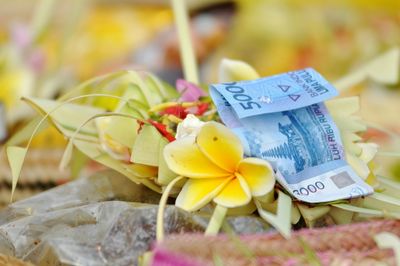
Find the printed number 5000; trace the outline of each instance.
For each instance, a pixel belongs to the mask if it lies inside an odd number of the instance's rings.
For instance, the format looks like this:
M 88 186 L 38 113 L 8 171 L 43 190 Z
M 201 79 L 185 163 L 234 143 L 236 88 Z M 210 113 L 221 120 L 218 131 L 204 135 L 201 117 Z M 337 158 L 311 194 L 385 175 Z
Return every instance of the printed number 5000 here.
M 323 190 L 325 187 L 324 183 L 320 182 L 322 181 L 318 181 L 313 184 L 309 184 L 309 185 L 305 187 L 301 187 L 301 188 L 297 190 L 293 190 L 293 194 L 298 195 L 304 195 L 306 196 L 310 194 L 315 193 L 319 190 Z
M 236 83 L 232 83 L 225 87 L 225 90 L 232 94 L 234 99 L 239 102 L 240 106 L 245 110 L 253 109 L 254 107 L 261 108 L 261 105 L 253 101 L 252 97 L 246 94 L 244 94 L 244 89 L 241 87 L 233 84 L 235 84 Z

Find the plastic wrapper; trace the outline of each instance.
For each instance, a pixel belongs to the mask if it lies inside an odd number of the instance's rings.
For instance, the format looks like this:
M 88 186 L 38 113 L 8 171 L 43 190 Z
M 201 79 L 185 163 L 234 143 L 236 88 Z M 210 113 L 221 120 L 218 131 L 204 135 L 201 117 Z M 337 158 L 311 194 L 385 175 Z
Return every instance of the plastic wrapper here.
M 14 203 L 0 213 L 0 253 L 14 256 L 38 265 L 137 265 L 139 257 L 149 250 L 155 239 L 156 229 L 156 220 L 159 198 L 158 194 L 128 180 L 124 177 L 112 171 L 106 171 L 87 178 L 77 180 L 22 201 Z M 205 230 L 210 214 L 205 210 L 195 215 L 188 213 L 173 206 L 166 206 L 164 225 L 166 234 L 189 232 L 201 232 Z M 228 221 L 235 232 L 244 233 L 255 233 L 269 230 L 268 226 L 259 218 L 248 216 L 231 216 Z

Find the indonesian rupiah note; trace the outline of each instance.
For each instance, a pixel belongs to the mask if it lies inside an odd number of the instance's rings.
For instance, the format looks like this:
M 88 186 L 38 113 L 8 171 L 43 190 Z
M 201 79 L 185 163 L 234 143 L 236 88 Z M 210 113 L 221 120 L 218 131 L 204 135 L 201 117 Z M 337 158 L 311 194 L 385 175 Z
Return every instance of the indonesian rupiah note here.
M 337 90 L 317 72 L 311 68 L 294 71 L 255 80 L 218 84 L 212 85 L 212 88 L 218 91 L 230 104 L 233 108 L 238 118 L 242 118 L 262 114 L 283 111 L 290 109 L 294 109 L 307 106 L 316 103 L 324 101 L 338 95 Z
M 336 90 L 314 70 L 306 69 L 306 73 L 312 73 L 319 81 L 324 80 L 321 84 L 327 91 L 318 95 L 311 97 L 305 90 L 301 91 L 302 86 L 296 89 L 299 96 L 297 105 L 288 103 L 290 88 L 286 92 L 286 96 L 280 92 L 281 88 L 277 85 L 287 81 L 285 74 L 275 76 L 271 79 L 266 78 L 248 82 L 225 83 L 212 86 L 210 90 L 211 97 L 216 105 L 222 121 L 236 133 L 243 143 L 246 155 L 262 158 L 269 161 L 276 172 L 278 181 L 294 196 L 303 201 L 315 203 L 357 197 L 369 194 L 373 192 L 372 188 L 363 181 L 346 162 L 344 150 L 339 131 L 321 99 L 329 99 L 337 94 Z M 260 113 L 259 109 L 252 116 L 248 110 L 243 113 L 237 99 L 247 99 L 251 102 L 264 97 L 272 99 L 265 102 L 257 101 L 264 113 Z M 239 97 L 232 96 L 232 89 L 243 95 L 250 95 L 247 91 L 252 91 L 252 96 L 247 97 L 243 96 Z M 255 105 L 245 101 L 241 101 L 245 107 Z M 304 71 L 294 71 L 299 75 Z M 285 107 L 277 103 L 286 103 Z M 257 90 L 252 86 L 257 83 Z M 224 97 L 228 92 L 231 97 Z M 255 95 L 259 98 L 249 99 Z

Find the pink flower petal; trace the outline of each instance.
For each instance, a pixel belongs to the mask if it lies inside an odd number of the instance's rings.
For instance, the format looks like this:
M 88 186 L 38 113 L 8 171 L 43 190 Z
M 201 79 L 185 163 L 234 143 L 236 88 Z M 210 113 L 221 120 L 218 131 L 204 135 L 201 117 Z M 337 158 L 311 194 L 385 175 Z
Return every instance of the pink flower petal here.
M 196 85 L 192 83 L 182 79 L 178 79 L 176 82 L 176 88 L 179 93 L 181 93 L 181 96 L 179 100 L 188 102 L 192 102 L 197 101 L 200 97 L 205 96 L 206 96 L 206 94 L 201 88 Z

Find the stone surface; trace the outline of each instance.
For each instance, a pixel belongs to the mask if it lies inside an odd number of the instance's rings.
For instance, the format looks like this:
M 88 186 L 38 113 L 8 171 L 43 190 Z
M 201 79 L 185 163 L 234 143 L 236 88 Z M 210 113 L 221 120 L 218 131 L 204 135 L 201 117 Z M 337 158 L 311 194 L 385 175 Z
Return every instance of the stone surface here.
M 131 182 L 125 177 L 113 171 L 104 171 L 87 178 L 82 178 L 39 194 L 28 199 L 19 201 L 0 211 L 0 225 L 27 216 L 52 211 L 85 205 L 91 203 L 106 201 L 117 199 L 124 201 L 148 203 L 158 204 L 159 199 L 159 195 L 145 187 Z
M 157 209 L 160 195 L 140 185 L 134 184 L 126 178 L 112 171 L 107 171 L 88 178 L 83 178 L 45 192 L 26 200 L 14 203 L 0 213 L 0 253 L 14 256 L 38 265 L 137 265 L 139 256 L 149 250 L 155 239 Z M 186 232 L 204 232 L 210 215 L 206 210 L 194 215 L 170 205 L 165 210 L 164 226 L 166 234 Z M 254 217 L 236 217 L 232 216 L 227 219 L 234 231 L 241 233 L 254 233 L 266 231 L 268 227 L 261 219 Z

